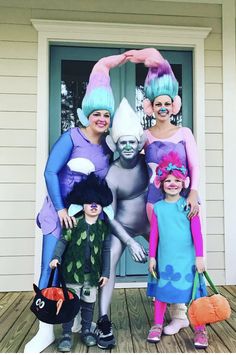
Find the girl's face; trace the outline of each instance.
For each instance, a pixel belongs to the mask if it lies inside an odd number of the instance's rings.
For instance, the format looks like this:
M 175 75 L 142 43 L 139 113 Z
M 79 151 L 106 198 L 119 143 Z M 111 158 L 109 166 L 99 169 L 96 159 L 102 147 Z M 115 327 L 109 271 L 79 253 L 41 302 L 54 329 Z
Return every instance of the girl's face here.
M 163 182 L 163 187 L 164 191 L 167 195 L 174 196 L 178 195 L 181 191 L 183 187 L 183 180 L 180 179 L 171 174 L 167 176 L 167 177 Z
M 171 98 L 167 95 L 163 95 L 156 97 L 153 103 L 153 108 L 154 114 L 156 118 L 157 119 L 161 121 L 169 120 L 172 115 L 173 111 L 173 104 Z
M 99 216 L 100 212 L 101 214 L 102 209 L 101 205 L 98 204 L 94 202 L 90 204 L 84 204 L 83 206 L 84 212 L 87 216 L 91 217 L 95 217 Z
M 103 133 L 109 128 L 110 122 L 110 115 L 109 111 L 105 110 L 95 110 L 97 111 L 93 111 L 89 116 L 89 121 L 90 125 L 89 126 L 94 132 L 99 133 Z

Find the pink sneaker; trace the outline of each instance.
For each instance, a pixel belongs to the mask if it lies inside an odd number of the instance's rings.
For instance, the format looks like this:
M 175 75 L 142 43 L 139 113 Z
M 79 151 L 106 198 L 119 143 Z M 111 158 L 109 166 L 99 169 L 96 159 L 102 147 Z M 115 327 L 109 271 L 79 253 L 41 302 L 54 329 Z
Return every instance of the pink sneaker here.
M 208 347 L 208 337 L 206 329 L 204 330 L 195 330 L 194 333 L 194 345 L 196 349 L 204 349 Z
M 153 343 L 159 342 L 161 338 L 163 327 L 162 325 L 158 324 L 155 325 L 150 328 L 147 339 L 148 342 Z

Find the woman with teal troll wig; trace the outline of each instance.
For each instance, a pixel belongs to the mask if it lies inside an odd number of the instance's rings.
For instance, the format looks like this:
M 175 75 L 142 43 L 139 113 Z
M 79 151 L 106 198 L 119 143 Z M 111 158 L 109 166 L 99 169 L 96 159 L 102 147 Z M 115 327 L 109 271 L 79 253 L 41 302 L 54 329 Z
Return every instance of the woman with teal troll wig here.
M 162 189 L 156 186 L 154 182 L 156 173 L 159 163 L 164 156 L 172 151 L 177 153 L 183 165 L 187 167 L 190 177 L 190 185 L 188 189 L 184 189 L 183 194 L 187 201 L 190 211 L 187 217 L 191 218 L 199 213 L 198 194 L 199 170 L 197 146 L 193 135 L 190 129 L 186 127 L 177 127 L 171 121 L 172 116 L 179 113 L 181 106 L 181 99 L 178 93 L 179 85 L 177 81 L 170 65 L 155 48 L 146 48 L 141 50 L 132 50 L 125 53 L 129 60 L 134 63 L 144 63 L 148 70 L 144 85 L 144 90 L 145 98 L 143 101 L 144 112 L 149 116 L 154 116 L 156 121 L 153 126 L 146 130 L 145 159 L 148 167 L 149 181 L 148 194 L 146 208 L 147 214 L 150 222 L 152 216 L 154 203 L 163 199 L 164 195 Z M 164 334 L 176 334 L 180 329 L 190 325 L 186 316 L 186 308 L 184 304 L 171 305 L 170 311 L 172 320 L 170 324 L 164 328 Z

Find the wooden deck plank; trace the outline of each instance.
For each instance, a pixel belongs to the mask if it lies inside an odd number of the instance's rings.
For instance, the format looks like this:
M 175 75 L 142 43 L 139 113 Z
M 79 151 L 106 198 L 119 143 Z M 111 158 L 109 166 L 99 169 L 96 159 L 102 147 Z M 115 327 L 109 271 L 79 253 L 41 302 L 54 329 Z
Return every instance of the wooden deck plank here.
M 0 318 L 14 302 L 19 296 L 20 294 L 20 292 L 15 292 L 11 293 L 7 293 L 3 294 L 3 296 L 0 301 Z
M 225 321 L 223 322 L 211 324 L 211 328 L 214 330 L 217 335 L 221 340 L 222 341 L 218 343 L 218 348 L 219 346 L 220 350 L 219 352 L 227 352 L 223 349 L 227 348 L 229 351 L 230 352 L 235 352 L 236 350 L 236 334 L 234 329 Z
M 18 296 L 6 310 L 2 315 L 0 319 L 1 326 L 0 329 L 0 342 L 1 340 L 0 347 L 0 351 L 2 347 L 2 340 L 6 335 L 7 334 L 8 336 L 9 331 L 17 320 L 21 315 L 21 314 L 24 310 L 29 302 L 32 298 L 32 294 L 27 292 L 26 293 L 22 292 Z
M 155 352 L 168 353 L 188 353 L 192 352 L 223 353 L 236 353 L 236 286 L 218 286 L 219 290 L 229 301 L 231 305 L 232 313 L 229 320 L 207 326 L 209 337 L 209 347 L 205 350 L 195 350 L 193 343 L 193 331 L 191 327 L 186 328 L 180 331 L 177 335 L 171 336 L 163 336 L 160 343 L 156 345 L 147 343 L 146 338 L 153 316 L 153 304 L 151 300 L 146 297 L 146 289 L 115 289 L 113 296 L 111 308 L 111 317 L 114 324 L 113 328 L 117 343 L 117 347 L 111 350 L 102 350 L 96 347 L 87 348 L 81 342 L 78 334 L 73 334 L 74 344 L 72 349 L 72 353 L 95 353 L 99 352 L 126 353 L 151 353 Z M 37 332 L 38 328 L 38 321 L 29 308 L 33 298 L 33 292 L 0 293 L 0 322 L 0 353 L 22 353 L 25 345 Z M 43 351 L 45 353 L 57 353 L 57 343 L 61 333 L 61 325 L 56 325 L 55 328 L 56 341 Z M 98 315 L 98 306 L 96 305 L 94 319 L 96 322 Z M 167 310 L 166 319 L 169 322 L 169 313 Z
M 223 286 L 223 288 L 224 288 L 235 297 L 236 297 L 236 286 L 228 285 L 227 286 Z
M 111 318 L 113 325 L 114 336 L 115 336 L 117 346 L 111 352 L 118 353 L 133 353 L 134 350 L 133 347 L 130 329 L 129 319 L 127 307 L 126 302 L 126 293 L 124 289 L 115 289 L 113 293 L 111 308 Z
M 151 344 L 146 341 L 147 333 L 149 329 L 150 325 L 147 315 L 144 308 L 142 306 L 142 300 L 141 295 L 138 291 L 138 289 L 126 289 L 125 292 L 126 292 L 128 311 L 131 329 L 131 339 L 127 339 L 128 341 L 132 341 L 133 345 L 133 352 L 138 353 L 136 352 L 143 353 L 153 353 L 157 352 L 155 344 Z
M 20 296 L 17 300 L 18 301 L 14 308 L 12 313 L 10 308 L 4 315 L 1 319 L 7 314 L 7 319 L 5 318 L 2 324 L 1 328 L 4 328 L 8 322 L 9 325 L 8 319 L 12 323 L 11 327 L 7 329 L 9 329 L 1 342 L 0 348 L 0 352 L 6 352 L 17 353 L 19 346 L 24 340 L 26 333 L 26 328 L 28 332 L 29 319 L 33 320 L 32 319 L 32 315 L 30 311 L 29 312 L 29 307 L 32 301 L 32 295 L 27 292 L 22 292 Z M 15 317 L 18 312 L 19 316 Z
M 225 297 L 226 297 L 230 304 L 231 309 L 235 311 L 236 311 L 236 296 L 235 296 L 225 288 L 223 287 L 218 287 L 219 292 Z
M 6 295 L 6 293 L 2 292 L 0 292 L 0 299 Z

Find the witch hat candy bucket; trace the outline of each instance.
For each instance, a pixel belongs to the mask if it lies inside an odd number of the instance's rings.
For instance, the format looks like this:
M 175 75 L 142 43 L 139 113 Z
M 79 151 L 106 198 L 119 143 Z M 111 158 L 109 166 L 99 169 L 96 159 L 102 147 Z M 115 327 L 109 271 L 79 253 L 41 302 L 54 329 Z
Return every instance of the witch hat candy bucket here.
M 40 321 L 51 324 L 56 324 L 65 323 L 71 321 L 75 317 L 79 310 L 80 306 L 80 301 L 78 296 L 72 291 L 66 288 L 65 282 L 63 278 L 60 265 L 57 266 L 58 271 L 59 281 L 62 287 L 52 287 L 52 284 L 55 272 L 55 269 L 52 269 L 49 279 L 47 288 L 41 290 L 33 283 L 33 287 L 36 294 L 30 308 L 31 310 L 36 316 Z

